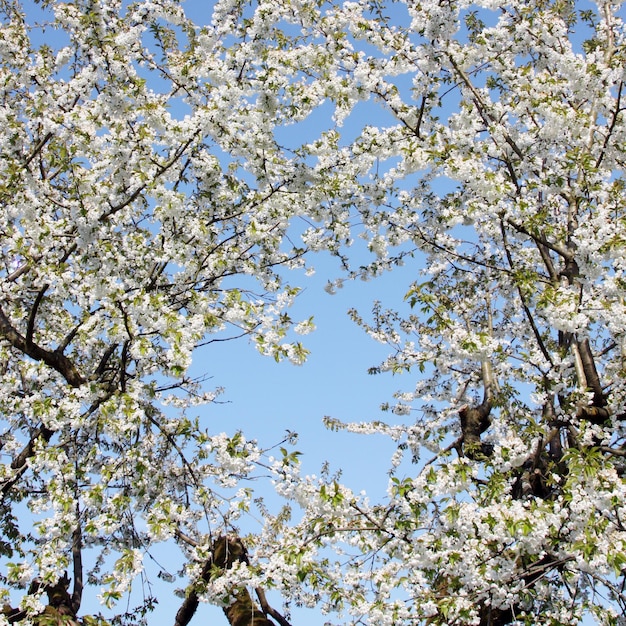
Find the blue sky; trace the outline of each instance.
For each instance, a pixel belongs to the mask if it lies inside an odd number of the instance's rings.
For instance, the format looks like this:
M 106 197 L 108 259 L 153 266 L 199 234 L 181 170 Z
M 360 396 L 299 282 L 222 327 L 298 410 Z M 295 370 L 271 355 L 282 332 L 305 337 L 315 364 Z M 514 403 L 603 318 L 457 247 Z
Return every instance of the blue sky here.
M 276 363 L 273 359 L 261 356 L 247 339 L 208 345 L 196 352 L 192 373 L 214 375 L 207 385 L 225 386 L 225 392 L 219 399 L 228 404 L 214 404 L 200 410 L 209 421 L 228 431 L 240 429 L 263 444 L 279 440 L 287 429 L 299 432 L 300 438 L 297 448 L 303 452 L 302 464 L 308 473 L 317 472 L 321 463 L 327 459 L 336 467 L 344 467 L 344 478 L 351 488 L 370 490 L 372 461 L 377 459 L 385 469 L 393 446 L 387 446 L 384 454 L 380 447 L 384 439 L 341 433 L 331 433 L 322 426 L 322 417 L 329 416 L 345 421 L 364 421 L 395 417 L 380 410 L 380 404 L 391 400 L 393 391 L 411 386 L 412 376 L 370 375 L 367 370 L 385 358 L 390 350 L 368 337 L 347 315 L 348 308 L 356 307 L 366 318 L 374 300 L 409 309 L 403 298 L 409 282 L 420 271 L 417 262 L 366 282 L 359 280 L 348 282 L 332 296 L 323 289 L 327 279 L 324 268 L 332 264 L 325 262 L 315 276 L 303 279 L 304 289 L 291 310 L 295 320 L 313 315 L 317 330 L 301 339 L 311 353 L 303 365 L 295 366 L 287 362 Z M 386 488 L 384 469 L 383 476 L 378 475 L 377 485 Z M 368 449 L 374 454 L 363 454 Z
M 326 281 L 323 270 L 307 280 L 306 287 L 294 306 L 294 317 L 300 311 L 303 317 L 313 314 L 317 328 L 315 332 L 303 338 L 311 353 L 307 362 L 299 367 L 286 362 L 276 363 L 273 359 L 261 356 L 246 339 L 208 345 L 196 354 L 192 372 L 215 375 L 206 385 L 225 386 L 225 392 L 219 399 L 228 403 L 210 405 L 198 410 L 204 425 L 219 432 L 224 431 L 230 434 L 242 429 L 247 438 L 256 438 L 263 447 L 281 441 L 287 429 L 299 433 L 299 440 L 295 448 L 302 452 L 301 462 L 303 474 L 318 474 L 323 463 L 328 460 L 331 471 L 342 469 L 342 482 L 356 491 L 366 490 L 374 499 L 383 498 L 387 487 L 389 460 L 396 446 L 383 436 L 367 436 L 327 430 L 321 421 L 326 414 L 344 421 L 363 421 L 384 418 L 393 420 L 394 416 L 380 410 L 380 404 L 392 400 L 393 391 L 412 387 L 412 376 L 368 375 L 368 368 L 379 363 L 389 351 L 371 339 L 351 321 L 346 313 L 349 308 L 356 307 L 366 315 L 375 299 L 402 306 L 402 298 L 410 279 L 420 268 L 408 265 L 400 270 L 368 282 L 358 281 L 348 283 L 334 295 L 329 295 L 323 288 Z M 293 626 L 321 626 L 324 617 L 317 610 L 301 609 L 293 612 Z M 194 621 L 200 623 L 216 610 L 210 607 L 201 607 Z M 156 614 L 175 614 L 175 604 L 169 601 Z M 217 611 L 216 623 L 226 623 Z M 161 624 L 173 623 L 166 617 Z M 330 272 L 333 265 L 325 262 Z M 275 598 L 277 608 L 281 599 Z

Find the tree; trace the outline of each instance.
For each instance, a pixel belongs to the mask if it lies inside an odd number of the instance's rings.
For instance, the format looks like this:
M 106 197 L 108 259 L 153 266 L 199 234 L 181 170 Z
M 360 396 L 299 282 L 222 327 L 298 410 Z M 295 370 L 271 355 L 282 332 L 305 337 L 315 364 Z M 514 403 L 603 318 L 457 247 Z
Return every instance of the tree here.
M 176 2 L 102 2 L 40 3 L 63 40 L 55 50 L 14 4 L 3 2 L 3 252 L 2 298 L 4 454 L 2 519 L 10 585 L 32 589 L 4 613 L 9 621 L 78 615 L 85 555 L 92 560 L 89 584 L 105 585 L 104 600 L 113 606 L 142 570 L 141 556 L 160 540 L 175 540 L 189 560 L 187 593 L 178 615 L 182 624 L 202 599 L 223 604 L 230 624 L 285 620 L 264 601 L 263 588 L 275 588 L 289 601 L 338 612 L 340 624 L 576 624 L 588 613 L 604 624 L 617 624 L 626 610 L 624 304 L 625 194 L 623 176 L 625 133 L 623 97 L 624 29 L 617 5 L 556 0 L 377 2 L 217 2 L 210 27 L 195 27 Z M 327 471 L 318 478 L 299 475 L 296 453 L 285 448 L 279 460 L 267 459 L 254 441 L 204 432 L 185 412 L 200 390 L 186 375 L 192 349 L 229 324 L 254 338 L 262 352 L 299 361 L 304 349 L 281 341 L 291 322 L 283 309 L 295 292 L 281 271 L 304 263 L 304 251 L 327 250 L 340 256 L 350 277 L 382 276 L 399 263 L 416 262 L 416 281 L 405 289 L 405 310 L 374 306 L 373 320 L 351 313 L 371 336 L 393 348 L 388 360 L 371 370 L 415 376 L 414 389 L 399 393 L 390 411 L 408 422 L 346 424 L 328 417 L 328 427 L 387 434 L 399 443 L 391 465 L 388 500 L 375 503 L 353 492 Z M 253 496 L 238 485 L 265 463 L 287 505 L 277 513 L 266 511 L 262 530 L 242 538 L 237 523 Z M 276 126 L 300 121 L 330 102 L 335 124 L 289 150 L 276 141 Z M 375 260 L 355 263 L 347 245 L 362 235 Z M 36 517 L 34 526 L 19 515 L 23 502 Z M 182 413 L 161 407 L 166 391 Z M 359 112 L 378 122 L 355 129 Z M 259 590 L 257 608 L 248 589 Z M 296 226 L 298 215 L 312 226 Z
M 305 243 L 292 243 L 288 231 L 296 217 L 332 224 L 332 215 L 318 204 L 303 161 L 277 143 L 274 129 L 307 113 L 303 94 L 282 94 L 263 58 L 263 46 L 243 26 L 236 6 L 217 4 L 210 24 L 197 28 L 175 1 L 123 3 L 118 0 L 22 3 L 1 1 L 2 35 L 0 70 L 2 77 L 0 335 L 2 442 L 1 490 L 5 600 L 4 617 L 8 622 L 78 620 L 84 585 L 102 587 L 102 603 L 112 608 L 141 576 L 152 545 L 169 539 L 178 543 L 188 561 L 191 580 L 206 584 L 200 574 L 208 562 L 222 569 L 234 563 L 216 560 L 211 549 L 249 505 L 252 494 L 238 483 L 267 461 L 266 452 L 240 434 L 209 433 L 186 410 L 217 396 L 187 374 L 195 346 L 238 336 L 250 336 L 264 354 L 301 363 L 307 350 L 287 335 L 293 324 L 286 310 L 298 290 L 285 279 L 287 270 L 304 267 Z M 116 620 L 139 621 L 155 600 L 145 591 L 136 610 Z M 336 238 L 332 226 L 318 229 L 318 245 L 324 247 Z M 16 607 L 8 589 L 22 590 Z M 295 330 L 306 333 L 312 324 L 304 321 Z M 269 473 L 284 472 L 281 461 Z
M 407 373 L 417 379 L 413 391 L 399 392 L 391 413 L 408 416 L 407 424 L 329 422 L 329 427 L 387 434 L 399 442 L 392 463 L 388 502 L 370 503 L 338 484 L 305 484 L 293 496 L 307 512 L 295 528 L 282 525 L 284 562 L 298 566 L 291 596 L 305 602 L 322 599 L 330 610 L 348 610 L 350 623 L 403 624 L 576 624 L 588 613 L 604 624 L 622 623 L 626 608 L 624 308 L 625 191 L 624 186 L 624 27 L 617 4 L 538 0 L 530 2 L 423 1 L 402 3 L 362 2 L 317 5 L 303 22 L 312 41 L 336 54 L 335 75 L 325 70 L 349 121 L 353 110 L 368 111 L 368 120 L 395 118 L 387 124 L 368 125 L 338 154 L 337 163 L 362 164 L 361 195 L 372 200 L 356 206 L 377 261 L 353 271 L 354 275 L 375 274 L 413 258 L 423 262 L 405 296 L 407 310 L 375 307 L 370 321 L 354 310 L 352 316 L 373 338 L 392 347 L 390 357 L 371 372 Z M 378 115 L 362 104 L 373 99 L 381 106 Z

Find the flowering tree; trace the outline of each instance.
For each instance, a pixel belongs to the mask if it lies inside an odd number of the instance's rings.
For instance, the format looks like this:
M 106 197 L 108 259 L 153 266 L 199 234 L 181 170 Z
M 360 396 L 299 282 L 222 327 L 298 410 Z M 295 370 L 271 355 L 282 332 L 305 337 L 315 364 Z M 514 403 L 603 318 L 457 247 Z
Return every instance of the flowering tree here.
M 285 270 L 302 267 L 307 241 L 293 242 L 286 233 L 296 215 L 323 224 L 308 237 L 316 247 L 327 247 L 336 238 L 303 163 L 276 142 L 274 127 L 305 117 L 309 108 L 301 92 L 281 93 L 263 56 L 264 44 L 241 23 L 237 8 L 218 4 L 208 25 L 197 28 L 174 1 L 123 3 L 117 0 L 58 2 L 42 1 L 35 3 L 1 2 L 0 74 L 2 86 L 0 256 L 0 336 L 2 444 L 0 475 L 4 607 L 1 621 L 46 623 L 77 618 L 86 584 L 101 589 L 101 601 L 111 609 L 140 578 L 152 546 L 166 539 L 178 543 L 189 564 L 188 577 L 199 584 L 188 592 L 177 623 L 187 623 L 196 609 L 193 602 L 212 573 L 246 563 L 243 550 L 237 559 L 213 554 L 253 496 L 238 483 L 256 470 L 266 454 L 242 435 L 207 433 L 185 409 L 216 397 L 187 375 L 195 346 L 244 334 L 252 338 L 262 353 L 300 363 L 307 353 L 301 344 L 286 337 L 292 323 L 285 310 L 298 291 L 285 280 Z M 138 608 L 116 619 L 139 620 L 153 602 L 150 593 L 135 594 Z M 284 460 L 263 470 L 277 473 L 297 458 L 285 449 Z M 259 595 L 263 613 L 276 614 Z M 311 323 L 303 321 L 295 330 L 306 333 Z M 236 537 L 225 541 L 226 547 L 241 545 Z M 162 570 L 162 578 L 175 578 L 175 572 Z
M 418 382 L 411 391 L 398 394 L 391 413 L 408 418 L 405 424 L 328 422 L 330 427 L 387 434 L 398 442 L 386 502 L 373 503 L 333 481 L 293 478 L 293 489 L 283 489 L 306 513 L 292 528 L 280 520 L 268 521 L 267 544 L 282 532 L 281 567 L 270 573 L 285 594 L 305 603 L 323 602 L 328 611 L 346 611 L 338 623 L 370 624 L 578 624 L 585 614 L 604 624 L 622 623 L 626 611 L 625 406 L 625 214 L 624 27 L 617 3 L 552 1 L 470 2 L 431 0 L 391 3 L 365 1 L 344 3 L 305 3 L 298 20 L 308 45 L 333 52 L 334 65 L 310 73 L 326 79 L 326 96 L 334 99 L 349 132 L 332 131 L 309 148 L 323 166 L 334 160 L 337 189 L 342 189 L 344 167 L 349 164 L 360 186 L 349 190 L 376 261 L 353 270 L 353 275 L 370 276 L 414 257 L 416 281 L 405 290 L 405 310 L 376 307 L 369 321 L 354 310 L 353 317 L 373 338 L 392 347 L 391 356 L 371 372 L 406 372 Z M 357 115 L 370 122 L 351 140 Z
M 142 575 L 144 557 L 160 541 L 176 542 L 187 560 L 188 587 L 176 618 L 177 626 L 189 623 L 201 599 L 223 604 L 230 624 L 288 623 L 266 600 L 263 588 L 276 588 L 289 601 L 339 612 L 339 624 L 577 624 L 585 613 L 614 625 L 626 609 L 624 510 L 625 328 L 624 245 L 624 29 L 616 4 L 561 0 L 354 2 L 293 1 L 217 2 L 209 25 L 195 26 L 175 1 L 76 0 L 64 3 L 42 1 L 25 12 L 17 2 L 2 2 L 2 256 L 0 316 L 4 464 L 1 471 L 4 584 L 21 594 L 8 596 L 2 619 L 11 623 L 77 621 L 85 583 L 102 588 L 102 601 L 112 608 Z M 408 422 L 347 424 L 328 418 L 329 427 L 387 434 L 396 441 L 387 500 L 373 503 L 324 472 L 320 478 L 300 476 L 296 454 L 284 448 L 278 462 L 240 433 L 233 437 L 205 432 L 187 412 L 191 405 L 214 398 L 186 374 L 196 345 L 234 335 L 250 335 L 264 354 L 301 362 L 306 351 L 285 337 L 292 322 L 284 310 L 297 291 L 285 280 L 285 270 L 302 266 L 308 249 L 338 253 L 352 276 L 373 277 L 407 260 L 416 264 L 416 281 L 404 290 L 406 311 L 375 307 L 373 321 L 352 313 L 368 333 L 393 348 L 388 359 L 372 371 L 406 372 L 418 382 L 389 408 Z M 280 512 L 265 511 L 263 529 L 242 539 L 235 525 L 253 497 L 243 481 L 263 465 L 288 503 Z M 306 145 L 279 145 L 277 127 L 301 121 L 330 102 L 334 121 Z M 363 237 L 375 259 L 354 268 L 345 247 L 355 233 Z M 152 606 L 148 594 L 132 616 L 118 609 L 116 621 L 131 622 Z

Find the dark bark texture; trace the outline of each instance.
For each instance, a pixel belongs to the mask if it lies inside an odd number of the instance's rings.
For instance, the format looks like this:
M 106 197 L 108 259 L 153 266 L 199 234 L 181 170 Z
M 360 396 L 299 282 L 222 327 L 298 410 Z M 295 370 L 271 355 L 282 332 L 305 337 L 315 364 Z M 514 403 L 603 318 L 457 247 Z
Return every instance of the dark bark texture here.
M 188 589 L 186 597 L 176 616 L 174 626 L 187 626 L 197 610 L 199 603 L 199 595 L 206 584 L 237 562 L 248 563 L 247 551 L 241 539 L 237 537 L 220 536 L 213 544 L 212 555 L 204 565 L 199 581 Z M 244 586 L 233 591 L 234 602 L 223 609 L 230 626 L 276 626 L 276 622 L 281 626 L 290 626 L 286 619 L 274 609 L 268 605 L 262 589 L 255 589 L 261 608 L 255 603 L 250 593 Z M 276 621 L 272 621 L 269 616 L 273 617 Z

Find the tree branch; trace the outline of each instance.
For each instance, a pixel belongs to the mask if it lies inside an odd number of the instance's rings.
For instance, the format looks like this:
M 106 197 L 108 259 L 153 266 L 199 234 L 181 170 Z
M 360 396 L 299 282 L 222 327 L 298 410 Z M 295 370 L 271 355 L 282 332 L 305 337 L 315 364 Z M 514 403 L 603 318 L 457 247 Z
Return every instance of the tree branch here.
M 536 340 L 539 348 L 546 361 L 551 365 L 553 365 L 552 359 L 546 347 L 537 327 L 531 312 L 526 302 L 526 299 L 521 287 L 516 281 L 515 283 L 522 306 Z M 511 252 L 509 248 L 505 225 L 503 219 L 500 219 L 500 225 L 503 245 L 508 262 L 512 271 L 515 268 Z
M 220 576 L 220 571 L 230 569 L 235 562 L 249 563 L 247 553 L 243 541 L 238 537 L 231 538 L 222 535 L 214 541 L 211 555 L 204 565 L 198 582 L 189 586 L 186 597 L 178 611 L 175 618 L 174 626 L 187 626 L 195 613 L 199 604 L 199 593 L 204 585 L 210 582 L 212 576 Z M 274 617 L 281 626 L 291 626 L 285 618 L 268 604 L 263 590 L 259 588 L 255 589 L 261 605 L 261 609 L 254 603 L 249 593 L 245 587 L 240 587 L 231 592 L 235 599 L 229 606 L 224 608 L 224 612 L 231 626 L 275 626 L 274 622 L 268 619 L 267 615 Z
M 27 444 L 17 456 L 12 460 L 11 467 L 15 472 L 12 477 L 5 480 L 0 487 L 0 495 L 4 498 L 26 469 L 28 460 L 34 455 L 35 446 L 38 440 L 40 440 L 46 443 L 50 440 L 55 431 L 47 428 L 42 424 L 35 432 Z
M 35 321 L 38 309 L 41 302 L 49 286 L 46 282 L 42 287 L 38 293 L 32 305 L 27 325 L 26 337 L 25 337 L 27 344 L 32 345 L 33 341 L 33 337 L 34 331 Z
M 28 166 L 33 159 L 40 153 L 43 148 L 49 141 L 53 136 L 53 132 L 49 132 L 40 139 L 34 147 L 32 151 L 25 160 L 24 163 L 25 166 Z
M 291 624 L 277 611 L 268 603 L 266 597 L 265 593 L 263 589 L 259 587 L 255 587 L 255 592 L 259 601 L 262 610 L 265 615 L 269 615 L 275 619 L 281 626 L 291 626 Z
M 606 405 L 606 401 L 591 349 L 589 339 L 585 338 L 576 342 L 582 365 L 586 381 L 586 386 L 591 389 L 594 395 L 593 404 L 599 407 Z
M 71 360 L 58 350 L 52 351 L 47 350 L 39 346 L 19 333 L 12 325 L 10 321 L 0 307 L 0 335 L 7 339 L 12 346 L 33 359 L 37 361 L 42 361 L 47 365 L 62 375 L 71 387 L 75 388 L 84 384 L 85 380 L 79 372 Z
M 83 584 L 82 548 L 82 530 L 79 522 L 73 533 L 72 551 L 73 561 L 73 590 L 71 598 L 71 607 L 75 614 L 78 613 L 82 600 Z

